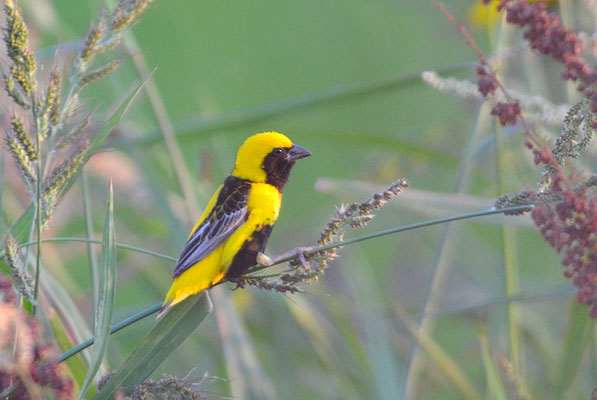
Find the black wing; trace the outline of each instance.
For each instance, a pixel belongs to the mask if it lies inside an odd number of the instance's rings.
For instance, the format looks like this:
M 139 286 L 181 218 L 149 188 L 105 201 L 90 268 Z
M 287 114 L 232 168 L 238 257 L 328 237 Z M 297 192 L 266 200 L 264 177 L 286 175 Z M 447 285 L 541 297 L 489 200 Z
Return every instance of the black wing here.
M 229 176 L 225 181 L 213 209 L 206 218 L 197 228 L 189 238 L 177 262 L 173 275 L 174 279 L 206 257 L 224 242 L 248 219 L 247 200 L 250 188 L 250 182 L 236 177 Z

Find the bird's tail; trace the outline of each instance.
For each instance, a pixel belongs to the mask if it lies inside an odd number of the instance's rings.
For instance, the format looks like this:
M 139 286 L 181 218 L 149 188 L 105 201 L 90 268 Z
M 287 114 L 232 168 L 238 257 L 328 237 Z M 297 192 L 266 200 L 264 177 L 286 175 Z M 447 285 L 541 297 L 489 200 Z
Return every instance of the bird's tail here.
M 189 281 L 189 275 L 185 276 L 186 273 L 175 279 L 167 294 L 164 302 L 156 318 L 157 320 L 167 313 L 170 309 L 190 296 L 195 295 L 221 282 L 225 275 L 225 272 L 222 272 L 210 281 L 200 280 L 199 282 L 195 281 Z
M 156 319 L 159 319 L 164 315 L 173 307 L 172 302 L 165 302 L 162 306 L 159 312 L 156 317 Z
M 172 285 L 167 294 L 163 304 L 156 318 L 157 319 L 161 318 L 164 315 L 173 307 L 177 304 L 181 302 L 189 296 L 193 294 L 198 293 L 204 289 L 201 289 L 195 292 L 188 287 L 182 289 L 178 287 L 176 279 Z

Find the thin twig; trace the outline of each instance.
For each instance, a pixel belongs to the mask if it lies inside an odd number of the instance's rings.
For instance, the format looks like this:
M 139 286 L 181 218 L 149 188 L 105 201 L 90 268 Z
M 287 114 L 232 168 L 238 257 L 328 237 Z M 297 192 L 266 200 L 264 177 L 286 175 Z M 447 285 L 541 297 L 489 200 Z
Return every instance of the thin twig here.
M 160 310 L 162 304 L 158 303 L 142 311 L 131 316 L 112 326 L 110 333 L 110 335 L 132 324 L 137 321 L 155 313 Z M 95 338 L 93 337 L 85 341 L 74 347 L 57 357 L 58 362 L 62 362 L 90 346 L 94 343 Z
M 391 234 L 419 228 L 471 218 L 509 212 L 524 212 L 531 211 L 535 205 L 533 204 L 510 207 L 499 209 L 494 208 L 486 210 L 469 213 L 421 222 L 376 232 L 369 234 L 345 240 L 314 248 L 309 251 L 303 253 L 305 256 L 323 251 L 345 246 L 367 240 Z M 253 273 L 269 267 L 270 266 L 257 266 L 248 270 L 247 274 Z M 297 259 L 297 257 L 288 257 L 278 261 L 275 265 Z
M 497 76 L 491 65 L 484 54 L 480 49 L 468 31 L 465 25 L 458 22 L 454 16 L 446 9 L 444 5 L 436 0 L 431 0 L 440 10 L 445 15 L 446 19 L 456 26 L 472 49 L 477 55 L 482 65 L 491 73 L 493 78 L 509 104 L 513 106 L 516 102 L 509 93 Z M 541 145 L 540 141 L 531 129 L 529 125 L 520 113 L 519 119 L 522 126 L 529 139 L 533 141 L 537 145 Z
M 119 243 L 115 243 L 115 246 L 119 248 L 130 250 L 150 255 L 171 261 L 177 261 L 176 257 L 166 255 L 153 251 L 125 244 Z M 41 243 L 54 242 L 80 242 L 87 243 L 102 244 L 102 241 L 93 239 L 74 237 L 56 237 L 52 238 L 43 239 Z M 20 248 L 28 247 L 37 243 L 36 241 L 30 241 L 25 243 L 20 244 L 19 247 Z

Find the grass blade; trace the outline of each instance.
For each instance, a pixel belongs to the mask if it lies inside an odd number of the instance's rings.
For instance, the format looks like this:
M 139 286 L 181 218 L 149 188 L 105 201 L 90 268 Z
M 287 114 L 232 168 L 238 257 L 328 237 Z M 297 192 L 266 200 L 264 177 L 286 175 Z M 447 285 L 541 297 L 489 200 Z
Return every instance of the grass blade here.
M 89 156 L 98 150 L 114 127 L 118 124 L 128 107 L 151 76 L 151 74 L 145 78 L 131 93 L 121 104 L 115 111 L 101 129 L 91 138 L 88 152 Z
M 455 360 L 451 358 L 441 346 L 425 331 L 421 331 L 414 321 L 409 318 L 400 306 L 396 306 L 395 311 L 396 315 L 404 324 L 412 336 L 413 336 L 432 362 L 445 376 L 450 383 L 460 394 L 461 398 L 465 399 L 474 400 L 483 398 Z
M 311 305 L 304 297 L 298 296 L 290 298 L 284 298 L 286 304 L 292 314 L 298 325 L 302 328 L 316 353 L 322 362 L 329 371 L 333 371 L 336 378 L 329 383 L 340 399 L 352 399 L 367 398 L 364 394 L 357 389 L 357 385 L 353 376 L 351 376 L 347 370 L 347 366 L 339 356 L 332 343 L 339 335 L 337 331 L 333 331 L 330 325 L 330 321 L 326 320 L 319 310 Z
M 61 322 L 65 329 L 72 337 L 76 341 L 80 341 L 85 337 L 91 336 L 91 332 L 75 303 L 64 286 L 56 279 L 52 273 L 48 273 L 44 275 L 44 279 L 40 281 L 40 289 L 47 304 L 53 308 L 60 316 Z M 89 364 L 91 359 L 90 351 L 83 353 L 84 360 Z M 28 260 L 29 265 L 34 261 L 34 255 L 30 254 Z M 44 267 L 42 262 L 42 269 Z
M 97 303 L 95 309 L 95 340 L 90 367 L 84 381 L 77 399 L 81 399 L 86 393 L 102 362 L 107 349 L 113 311 L 115 290 L 115 279 L 116 251 L 114 235 L 114 224 L 113 191 L 112 182 L 110 182 L 109 192 L 107 204 L 107 209 L 104 224 L 102 249 L 100 261 L 100 273 L 101 279 L 99 283 L 99 287 Z
M 75 303 L 65 288 L 56 280 L 52 274 L 48 273 L 41 282 L 41 290 L 50 305 L 59 313 L 61 321 L 66 330 L 71 336 L 75 342 L 80 342 L 85 338 L 91 336 L 92 332 L 87 325 L 85 320 L 77 308 Z M 90 362 L 91 358 L 91 352 L 87 351 L 82 353 L 87 366 Z
M 190 297 L 171 309 L 144 338 L 110 380 L 94 398 L 94 400 L 108 400 L 113 398 L 116 390 L 120 388 L 131 388 L 142 382 L 192 333 L 212 310 L 212 303 L 205 291 L 198 295 Z
M 91 202 L 89 194 L 89 185 L 86 171 L 83 169 L 81 172 L 81 177 L 83 201 L 83 207 L 85 218 L 85 223 L 87 238 L 91 240 L 94 238 L 94 231 L 91 207 Z M 91 242 L 87 242 L 87 247 L 91 271 L 91 275 L 93 278 L 93 305 L 97 304 L 99 289 L 99 268 L 96 250 L 96 247 Z
M 33 218 L 35 214 L 34 210 L 34 206 L 32 203 L 23 214 L 19 218 L 10 228 L 10 232 L 15 240 L 20 243 L 27 241 L 29 237 L 29 231 L 32 224 Z M 4 254 L 4 249 L 0 253 L 1 258 Z
M 485 372 L 488 390 L 491 395 L 490 398 L 498 400 L 507 400 L 508 398 L 504 384 L 500 375 L 499 370 L 494 360 L 489 343 L 486 327 L 485 325 L 480 324 L 478 328 L 479 332 L 479 340 L 481 347 L 481 351 Z
M 591 340 L 593 330 L 595 322 L 589 315 L 587 307 L 579 304 L 577 300 L 573 299 L 569 310 L 567 330 L 561 350 L 556 375 L 559 378 L 554 391 L 555 395 L 554 398 L 565 398 L 565 394 L 571 387 L 581 366 L 585 351 Z
M 387 300 L 382 294 L 384 290 L 378 276 L 374 273 L 375 267 L 364 251 L 360 248 L 351 248 L 348 257 L 351 261 L 347 266 L 346 274 L 351 276 L 359 284 L 355 286 L 354 297 L 355 301 L 359 306 L 354 308 L 352 317 L 355 324 L 362 326 L 359 345 L 364 349 L 366 358 L 366 368 L 371 371 L 366 383 L 374 390 L 374 394 L 363 393 L 359 396 L 367 398 L 373 396 L 380 400 L 398 399 L 404 397 L 405 387 L 403 378 L 405 374 L 404 362 L 399 358 L 400 348 L 394 345 L 393 327 L 389 324 L 384 312 L 378 305 L 386 304 Z M 375 321 L 374 325 L 368 321 Z
M 249 400 L 265 400 L 278 398 L 273 383 L 262 367 L 244 324 L 230 300 L 229 296 L 222 287 L 212 289 L 211 293 L 216 305 L 215 317 L 219 328 L 225 360 L 233 398 Z
M 5 275 L 11 277 L 11 271 L 7 264 L 1 260 L 0 261 L 0 271 Z
M 63 325 L 55 311 L 52 310 L 48 317 L 48 321 L 59 347 L 63 352 L 74 346 L 68 335 Z M 87 370 L 87 366 L 81 354 L 77 354 L 76 356 L 71 358 L 66 361 L 66 365 L 75 385 L 75 391 L 79 389 L 82 385 L 86 376 L 85 371 Z M 89 391 L 90 392 L 95 389 L 92 386 Z

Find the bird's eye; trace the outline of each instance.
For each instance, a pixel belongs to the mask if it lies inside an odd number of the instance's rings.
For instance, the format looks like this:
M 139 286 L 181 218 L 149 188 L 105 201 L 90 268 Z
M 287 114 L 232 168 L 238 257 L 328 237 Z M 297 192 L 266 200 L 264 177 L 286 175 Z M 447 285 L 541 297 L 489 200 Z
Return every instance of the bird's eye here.
M 276 155 L 280 155 L 284 153 L 282 152 L 284 152 L 282 148 L 275 148 L 273 151 L 273 153 Z

